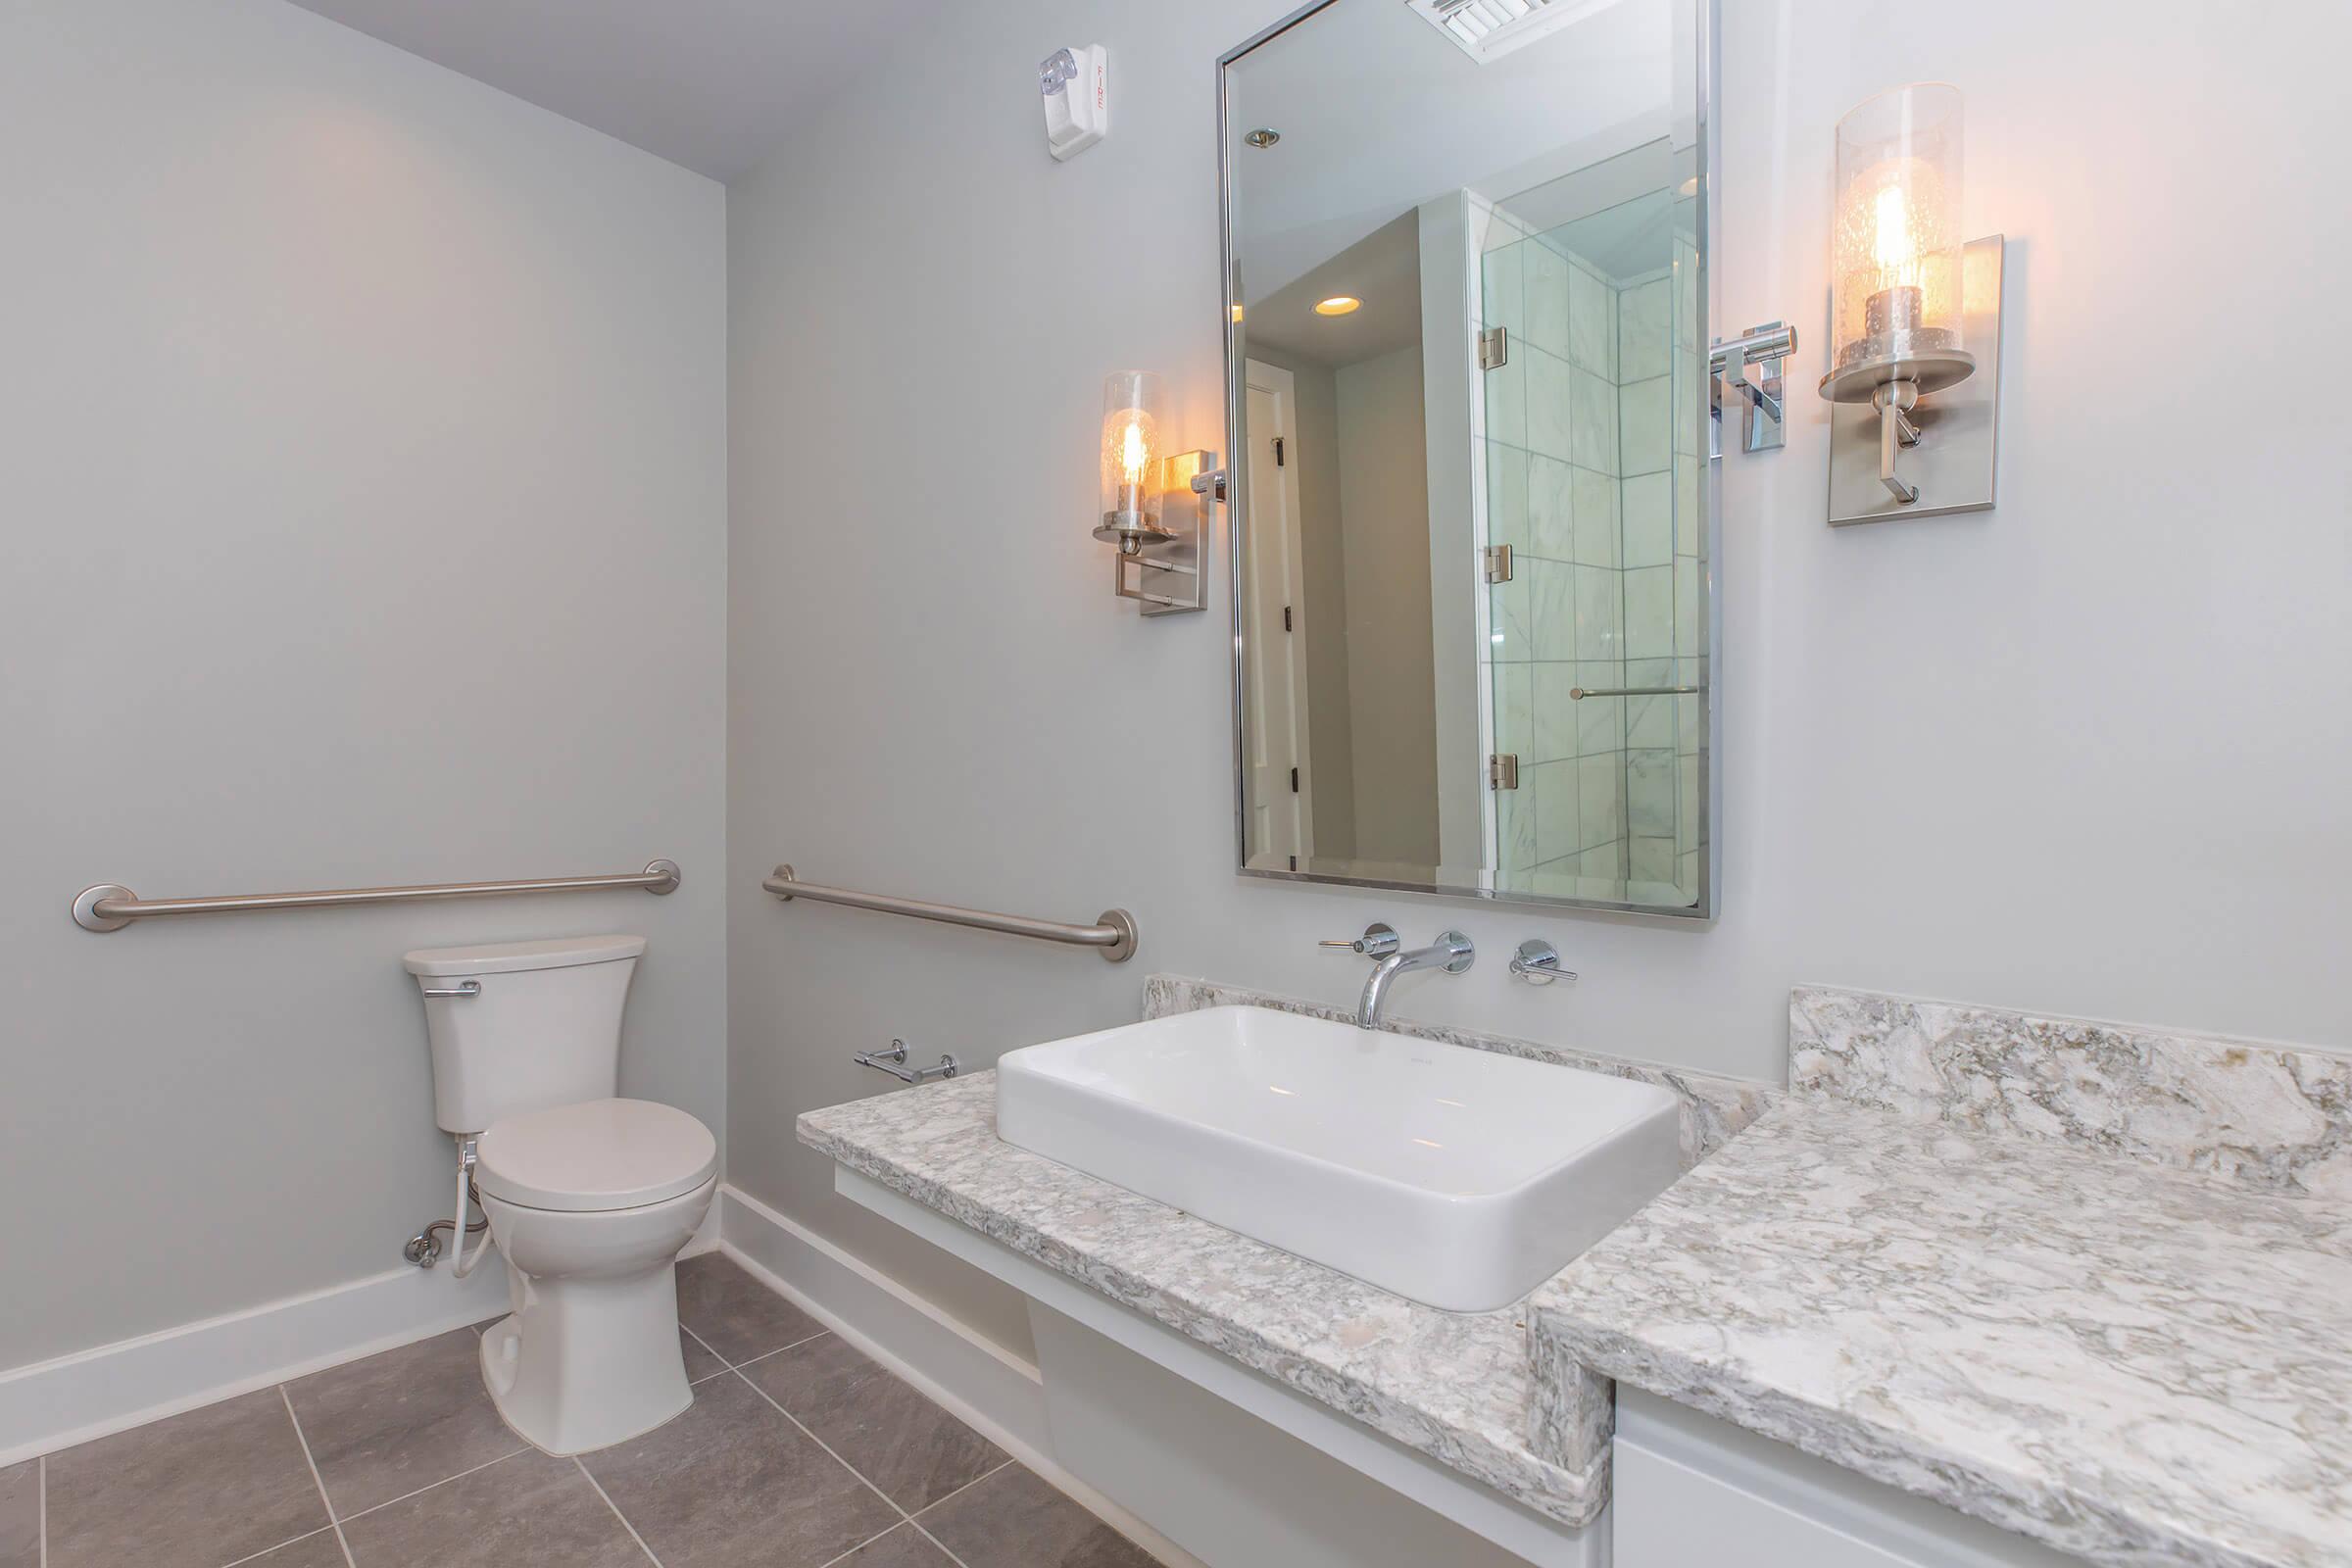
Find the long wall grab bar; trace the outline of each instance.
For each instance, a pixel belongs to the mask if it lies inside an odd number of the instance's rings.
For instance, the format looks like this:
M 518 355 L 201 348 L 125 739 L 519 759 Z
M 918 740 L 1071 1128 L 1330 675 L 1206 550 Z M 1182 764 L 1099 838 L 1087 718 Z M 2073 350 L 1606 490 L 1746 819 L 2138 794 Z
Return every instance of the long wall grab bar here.
M 159 916 L 275 909 L 293 909 L 445 899 L 632 888 L 662 896 L 680 886 L 680 868 L 670 859 L 654 859 L 638 873 L 519 880 L 151 900 L 141 899 L 121 884 L 103 884 L 84 889 L 73 903 L 73 919 L 92 932 L 114 932 L 134 920 Z
M 969 908 L 801 881 L 789 864 L 783 864 L 761 883 L 763 889 L 786 901 L 806 899 L 1062 944 L 1095 948 L 1107 962 L 1123 962 L 1135 954 L 1140 936 L 1135 918 L 1123 908 L 1105 909 L 1094 925 L 1077 925 L 993 911 Z
M 1696 694 L 1703 689 L 1697 686 L 1686 685 L 1642 688 L 1611 688 L 1603 689 L 1572 688 L 1568 694 L 1571 701 L 1580 701 L 1592 698 Z

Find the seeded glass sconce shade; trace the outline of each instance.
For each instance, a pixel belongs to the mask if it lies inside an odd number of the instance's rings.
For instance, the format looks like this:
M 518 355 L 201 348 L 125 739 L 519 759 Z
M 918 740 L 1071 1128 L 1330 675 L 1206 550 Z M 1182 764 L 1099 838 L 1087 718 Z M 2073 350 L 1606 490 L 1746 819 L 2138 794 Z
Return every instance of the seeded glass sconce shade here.
M 1968 380 L 1980 368 L 1971 336 L 1970 251 L 1963 229 L 1963 111 L 1960 91 L 1950 84 L 1919 82 L 1867 99 L 1841 119 L 1836 136 L 1836 186 L 1829 260 L 1832 291 L 1832 364 L 1819 388 L 1833 404 L 1865 405 L 1875 413 L 1879 505 L 1901 510 L 1920 502 L 1920 486 L 1897 472 L 1899 453 L 1919 447 L 1936 422 L 1914 413 L 1924 399 Z M 1998 239 L 1976 270 L 1991 278 L 1992 306 L 1975 310 L 1981 325 L 1997 322 Z M 1833 521 L 1865 520 L 1870 510 L 1841 501 L 1833 452 Z M 1984 500 L 1971 506 L 1989 505 L 1991 446 L 1987 422 L 1984 450 Z
M 1962 106 L 1958 88 L 1933 82 L 1898 88 L 1866 101 L 1841 120 L 1837 134 L 1837 199 L 1830 259 L 1833 283 L 1833 365 L 1823 390 L 1836 401 L 1868 401 L 1876 386 L 1897 379 L 1916 381 L 1924 392 L 1963 379 L 1975 367 L 1964 342 L 1961 208 L 1963 187 Z
M 1105 378 L 1101 435 L 1101 522 L 1094 530 L 1095 538 L 1116 544 L 1123 555 L 1135 555 L 1147 542 L 1170 537 L 1172 532 L 1161 523 L 1162 480 L 1160 469 L 1164 398 L 1160 376 L 1147 371 L 1118 371 Z

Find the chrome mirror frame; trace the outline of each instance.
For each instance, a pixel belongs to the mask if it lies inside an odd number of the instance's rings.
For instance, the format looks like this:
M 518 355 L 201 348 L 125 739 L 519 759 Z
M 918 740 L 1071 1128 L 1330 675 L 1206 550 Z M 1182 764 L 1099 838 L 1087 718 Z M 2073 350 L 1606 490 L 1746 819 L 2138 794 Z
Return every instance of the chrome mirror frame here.
M 1721 732 L 1722 638 L 1720 458 L 1701 462 L 1699 491 L 1704 509 L 1705 677 L 1700 763 L 1702 779 L 1695 899 L 1689 906 L 1586 899 L 1495 888 L 1494 867 L 1481 868 L 1482 885 L 1405 881 L 1306 870 L 1278 870 L 1249 865 L 1247 655 L 1243 580 L 1248 515 L 1246 398 L 1237 331 L 1230 69 L 1247 55 L 1334 5 L 1378 0 L 1313 0 L 1218 57 L 1217 73 L 1220 276 L 1227 460 L 1228 579 L 1232 632 L 1231 706 L 1235 866 L 1239 875 L 1270 881 L 1364 888 L 1538 907 L 1602 912 L 1684 928 L 1713 923 L 1721 908 L 1723 796 Z M 1698 70 L 1692 86 L 1693 137 L 1700 196 L 1696 211 L 1696 236 L 1702 270 L 1694 328 L 1698 343 L 1711 343 L 1717 265 L 1713 250 L 1718 196 L 1713 175 L 1720 162 L 1720 133 L 1713 106 L 1721 76 L 1719 0 L 1673 0 L 1686 9 L 1693 32 Z M 1695 375 L 1689 396 L 1707 398 L 1710 376 Z

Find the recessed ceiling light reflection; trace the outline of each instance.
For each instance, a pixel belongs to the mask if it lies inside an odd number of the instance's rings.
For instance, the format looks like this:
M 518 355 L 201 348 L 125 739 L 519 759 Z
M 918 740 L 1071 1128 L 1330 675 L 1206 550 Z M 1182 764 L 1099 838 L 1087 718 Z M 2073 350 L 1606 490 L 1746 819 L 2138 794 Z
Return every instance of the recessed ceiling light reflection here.
M 1270 1092 L 1287 1097 L 1295 1097 L 1297 1092 L 1290 1089 L 1274 1085 L 1268 1085 Z
M 1356 296 L 1337 295 L 1321 300 L 1312 308 L 1317 315 L 1328 317 L 1346 316 L 1359 309 L 1362 302 Z

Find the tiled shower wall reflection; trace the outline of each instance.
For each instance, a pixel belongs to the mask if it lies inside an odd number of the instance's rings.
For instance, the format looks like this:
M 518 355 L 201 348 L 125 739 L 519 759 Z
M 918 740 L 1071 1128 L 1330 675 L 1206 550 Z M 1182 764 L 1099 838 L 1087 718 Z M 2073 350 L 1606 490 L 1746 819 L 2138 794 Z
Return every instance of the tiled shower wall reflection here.
M 1491 590 L 1491 669 L 1497 748 L 1520 758 L 1520 789 L 1496 794 L 1500 885 L 1508 889 L 1648 903 L 1688 903 L 1697 885 L 1700 704 L 1696 697 L 1569 698 L 1571 689 L 1703 685 L 1702 541 L 1697 530 L 1700 425 L 1690 368 L 1695 328 L 1694 250 L 1678 239 L 1672 265 L 1613 277 L 1566 244 L 1570 229 L 1530 235 L 1496 213 L 1482 265 L 1484 325 L 1504 325 L 1511 341 L 1506 365 L 1485 373 L 1483 448 L 1487 466 L 1489 542 L 1514 548 L 1514 579 Z

